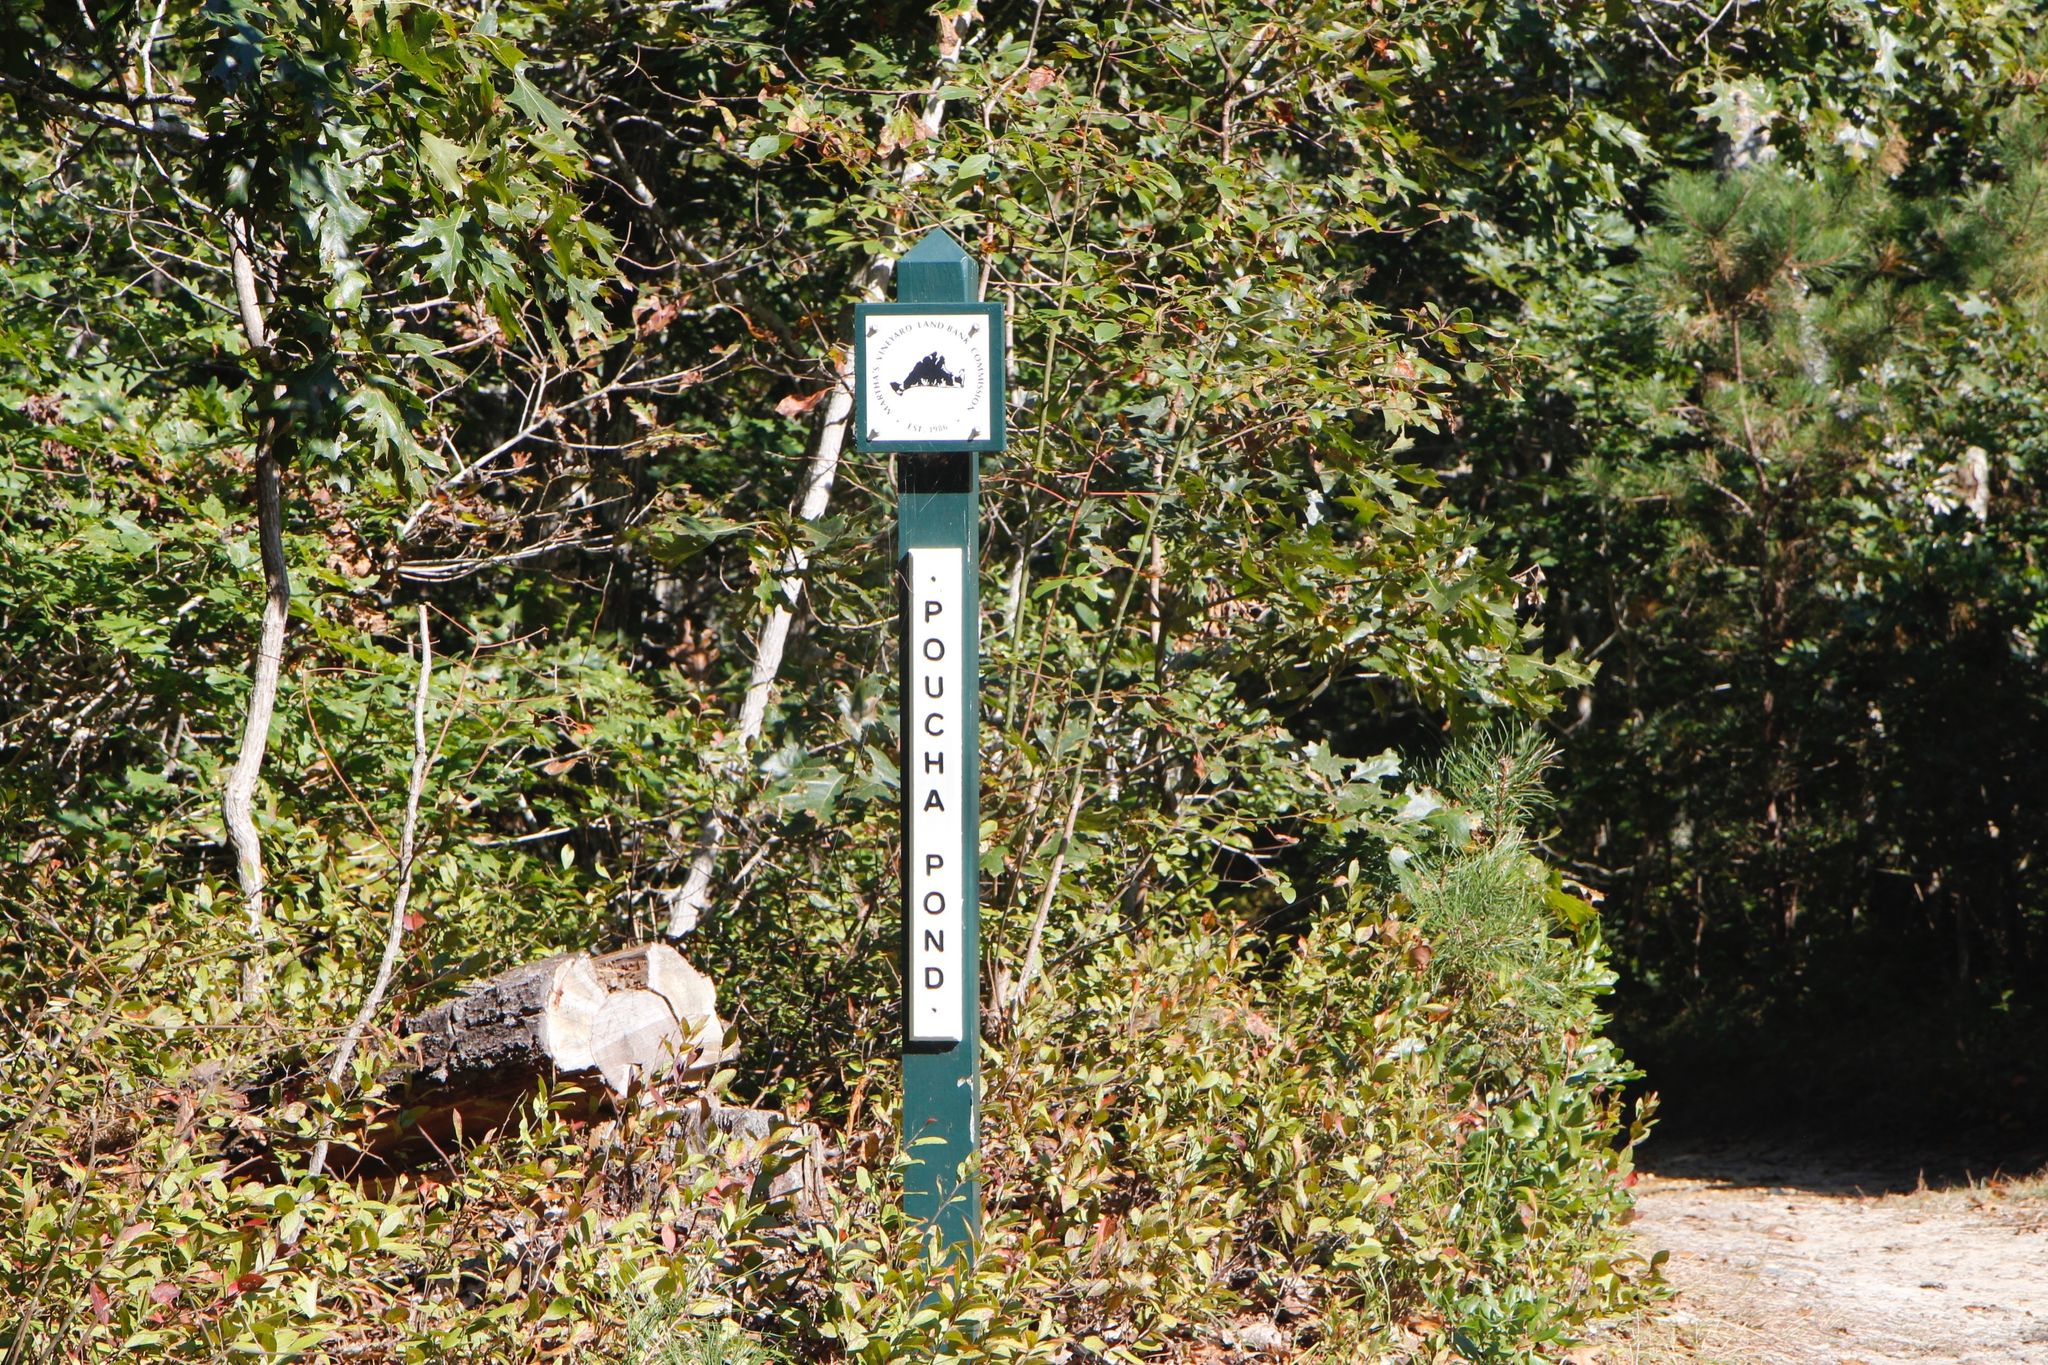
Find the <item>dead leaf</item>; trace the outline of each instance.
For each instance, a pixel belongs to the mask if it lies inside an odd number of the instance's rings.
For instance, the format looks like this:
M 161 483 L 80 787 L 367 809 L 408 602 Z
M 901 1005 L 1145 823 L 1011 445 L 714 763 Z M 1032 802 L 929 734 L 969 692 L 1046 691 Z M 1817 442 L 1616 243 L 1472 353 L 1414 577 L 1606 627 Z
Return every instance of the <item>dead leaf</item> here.
M 788 418 L 802 417 L 810 412 L 833 391 L 829 387 L 814 392 L 808 395 L 788 395 L 778 402 L 775 409 L 776 414 Z
M 877 148 L 878 155 L 886 156 L 899 149 L 907 149 L 933 136 L 935 130 L 923 118 L 907 109 L 898 109 L 886 120 Z
M 634 306 L 637 334 L 642 337 L 653 336 L 667 327 L 681 313 L 679 300 L 647 296 Z

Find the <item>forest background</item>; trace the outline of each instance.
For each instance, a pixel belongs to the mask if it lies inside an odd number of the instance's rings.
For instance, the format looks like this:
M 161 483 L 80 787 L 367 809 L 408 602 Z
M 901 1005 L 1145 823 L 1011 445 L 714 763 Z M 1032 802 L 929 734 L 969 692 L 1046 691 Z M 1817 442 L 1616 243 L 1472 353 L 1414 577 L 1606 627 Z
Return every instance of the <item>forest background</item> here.
M 1591 1319 L 1638 1304 L 1651 1274 L 1620 1233 L 1643 1088 L 1608 1028 L 1689 1118 L 2020 1124 L 2042 1109 L 2044 819 L 2033 759 L 2048 738 L 2043 10 L 2033 3 L 1241 3 L 850 4 L 15 0 L 0 16 L 0 837 L 6 1077 L 0 1119 L 0 1360 L 891 1359 L 1559 1358 Z M 891 1213 L 897 926 L 890 465 L 843 443 L 849 311 L 930 226 L 967 244 L 1013 318 L 1010 451 L 985 461 L 984 796 L 990 1235 L 974 1264 L 931 1278 Z M 714 1087 L 812 1124 L 833 1154 L 822 1205 L 798 1217 L 660 1137 L 679 1097 L 539 1093 L 508 1128 L 426 1169 L 353 1178 L 308 1155 L 395 1120 L 396 1018 L 517 962 L 667 936 L 717 979 L 744 1050 Z

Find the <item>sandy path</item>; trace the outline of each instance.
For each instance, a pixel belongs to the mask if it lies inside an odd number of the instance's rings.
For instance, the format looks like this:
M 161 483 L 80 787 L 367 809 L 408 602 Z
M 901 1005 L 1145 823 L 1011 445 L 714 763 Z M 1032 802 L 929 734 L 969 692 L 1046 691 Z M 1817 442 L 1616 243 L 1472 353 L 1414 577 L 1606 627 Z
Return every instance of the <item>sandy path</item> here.
M 1946 1190 L 1915 1189 L 1917 1177 L 1835 1166 L 1780 1155 L 1667 1157 L 1638 1185 L 1637 1247 L 1672 1251 L 1665 1272 L 1677 1294 L 1659 1320 L 1605 1344 L 1605 1359 L 1647 1365 L 1905 1365 L 2048 1365 L 2048 1182 L 1961 1184 Z

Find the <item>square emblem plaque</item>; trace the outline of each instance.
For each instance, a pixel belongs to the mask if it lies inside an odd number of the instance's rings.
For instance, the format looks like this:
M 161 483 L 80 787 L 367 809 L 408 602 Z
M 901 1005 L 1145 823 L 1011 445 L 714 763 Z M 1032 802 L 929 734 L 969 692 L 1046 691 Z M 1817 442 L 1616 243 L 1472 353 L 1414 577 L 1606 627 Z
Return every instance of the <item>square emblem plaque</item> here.
M 856 308 L 856 447 L 864 451 L 932 451 L 993 452 L 1005 448 L 1003 316 L 1000 303 L 862 304 Z

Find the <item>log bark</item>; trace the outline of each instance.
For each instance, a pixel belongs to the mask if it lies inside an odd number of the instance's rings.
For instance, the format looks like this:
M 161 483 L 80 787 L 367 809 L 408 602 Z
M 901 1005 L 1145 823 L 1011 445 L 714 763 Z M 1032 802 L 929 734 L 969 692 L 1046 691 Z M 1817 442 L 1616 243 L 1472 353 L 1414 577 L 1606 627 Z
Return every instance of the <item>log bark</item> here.
M 602 1006 L 606 993 L 587 956 L 576 954 L 526 964 L 486 980 L 465 985 L 459 995 L 401 1023 L 401 1032 L 418 1037 L 419 1055 L 415 1077 L 442 1086 L 460 1085 L 478 1078 L 528 1079 L 556 1069 L 575 1071 L 589 1068 L 588 1024 Z

